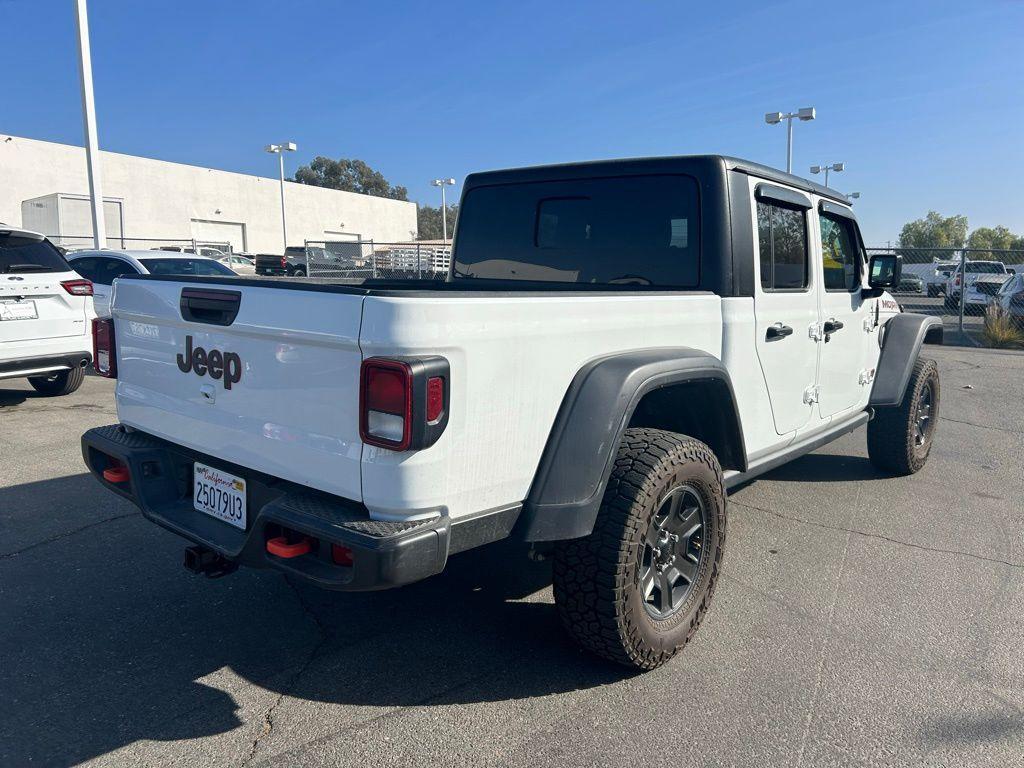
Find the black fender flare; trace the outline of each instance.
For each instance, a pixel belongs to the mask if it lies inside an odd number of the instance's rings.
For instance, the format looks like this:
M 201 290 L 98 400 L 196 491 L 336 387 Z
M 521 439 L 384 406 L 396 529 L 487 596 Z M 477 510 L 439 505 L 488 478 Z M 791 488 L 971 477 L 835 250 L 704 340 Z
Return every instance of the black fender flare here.
M 883 327 L 881 342 L 882 348 L 868 405 L 875 407 L 898 406 L 902 400 L 923 343 L 942 343 L 943 331 L 942 321 L 939 317 L 913 313 L 902 313 L 892 317 Z
M 562 401 L 517 525 L 515 535 L 525 541 L 556 541 L 586 536 L 592 530 L 622 437 L 638 404 L 645 395 L 657 389 L 683 383 L 706 381 L 719 389 L 726 413 L 726 421 L 737 469 L 746 470 L 746 457 L 742 431 L 730 376 L 721 360 L 706 352 L 686 347 L 671 347 L 628 351 L 601 357 L 587 363 L 575 375 Z

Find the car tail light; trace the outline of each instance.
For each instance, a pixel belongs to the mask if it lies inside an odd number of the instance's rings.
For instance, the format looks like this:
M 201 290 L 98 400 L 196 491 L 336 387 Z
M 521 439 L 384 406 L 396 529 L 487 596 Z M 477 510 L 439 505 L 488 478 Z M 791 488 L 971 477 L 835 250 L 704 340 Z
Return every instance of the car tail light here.
M 287 265 L 287 260 L 286 256 L 282 256 L 280 261 L 280 265 L 282 269 L 286 269 Z
M 116 348 L 114 323 L 112 318 L 98 318 L 93 320 L 92 330 L 93 336 L 93 363 L 95 371 L 100 375 L 109 378 L 117 378 Z
M 448 397 L 449 365 L 444 357 L 394 358 L 369 358 L 363 361 L 360 378 L 360 437 L 364 443 L 396 451 L 416 450 L 428 447 L 438 439 L 446 427 L 448 416 Z
M 412 375 L 407 363 L 387 360 L 370 360 L 363 363 L 361 382 L 361 436 L 364 442 L 398 451 L 408 450 L 410 444 L 412 415 Z
M 958 275 L 955 277 L 954 284 L 955 286 L 959 286 L 961 283 L 961 277 L 962 276 Z
M 74 279 L 72 280 L 61 281 L 61 285 L 69 294 L 77 296 L 93 296 L 93 285 L 91 281 L 84 279 Z

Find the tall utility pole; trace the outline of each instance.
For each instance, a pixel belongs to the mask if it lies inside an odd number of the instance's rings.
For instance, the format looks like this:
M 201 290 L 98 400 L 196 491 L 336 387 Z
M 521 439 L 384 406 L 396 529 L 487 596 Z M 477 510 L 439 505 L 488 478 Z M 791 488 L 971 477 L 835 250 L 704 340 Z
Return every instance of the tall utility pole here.
M 86 0 L 75 0 L 79 48 L 80 78 L 83 112 L 87 166 L 93 228 L 94 248 L 99 249 L 106 248 L 106 243 L 98 137 L 94 100 L 88 23 L 87 4 Z
M 284 153 L 296 151 L 297 147 L 295 143 L 291 142 L 283 142 L 279 144 L 270 144 L 265 147 L 265 151 L 269 153 L 277 154 L 279 158 L 280 184 L 281 210 L 282 219 L 283 245 L 284 249 L 287 250 L 287 232 L 285 202 Z
M 441 189 L 441 210 L 442 218 L 443 240 L 447 241 L 446 203 L 445 186 L 455 184 L 455 178 L 439 179 L 432 180 L 431 184 Z
M 830 165 L 817 165 L 809 167 L 812 174 L 818 174 L 824 171 L 824 186 L 828 187 L 829 171 L 842 172 L 845 168 L 845 164 L 841 162 L 837 162 Z
M 793 126 L 792 122 L 794 118 L 804 121 L 813 121 L 816 117 L 816 112 L 814 107 L 800 108 L 797 112 L 790 113 L 774 112 L 765 114 L 765 122 L 772 125 L 780 123 L 783 119 L 787 121 L 787 163 L 786 167 L 787 173 L 792 173 L 793 137 Z

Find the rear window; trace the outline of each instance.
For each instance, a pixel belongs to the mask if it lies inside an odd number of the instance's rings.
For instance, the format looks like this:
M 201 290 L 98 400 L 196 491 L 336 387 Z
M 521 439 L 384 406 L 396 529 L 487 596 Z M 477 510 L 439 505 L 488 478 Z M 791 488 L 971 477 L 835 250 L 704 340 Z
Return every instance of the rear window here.
M 65 272 L 72 270 L 61 254 L 47 240 L 24 236 L 0 234 L 0 274 L 51 272 Z
M 139 260 L 149 273 L 156 275 L 188 275 L 203 276 L 236 275 L 232 270 L 216 261 L 206 258 L 189 259 L 185 258 L 164 259 L 158 258 L 144 258 Z
M 1006 274 L 1005 266 L 999 263 L 983 262 L 975 262 L 966 264 L 966 270 L 968 274 Z
M 453 257 L 456 277 L 606 285 L 635 285 L 680 288 L 693 288 L 699 283 L 699 206 L 697 181 L 687 176 L 637 176 L 485 186 L 470 190 L 463 199 Z

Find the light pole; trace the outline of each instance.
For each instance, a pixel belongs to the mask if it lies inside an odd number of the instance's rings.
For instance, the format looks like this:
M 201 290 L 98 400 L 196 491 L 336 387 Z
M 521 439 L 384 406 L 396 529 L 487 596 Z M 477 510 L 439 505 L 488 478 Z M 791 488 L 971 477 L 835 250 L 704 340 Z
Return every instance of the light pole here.
M 814 107 L 800 108 L 797 112 L 791 113 L 774 112 L 765 114 L 765 122 L 771 125 L 778 124 L 783 120 L 787 120 L 787 173 L 792 173 L 792 157 L 793 127 L 792 122 L 794 118 L 804 121 L 813 121 L 816 117 L 816 112 Z
M 825 176 L 824 182 L 824 186 L 828 188 L 828 176 L 830 171 L 841 172 L 845 170 L 845 164 L 841 162 L 838 162 L 831 165 L 818 166 L 820 165 L 811 166 L 809 171 L 813 174 L 824 172 Z
M 106 248 L 105 228 L 97 130 L 93 89 L 87 7 L 86 0 L 75 0 L 79 48 L 80 79 L 85 135 L 87 167 L 91 204 L 91 210 L 94 233 L 94 248 L 99 249 Z
M 284 248 L 287 249 L 287 232 L 285 206 L 284 177 L 284 152 L 296 152 L 296 144 L 292 142 L 283 142 L 279 144 L 270 144 L 265 147 L 265 152 L 279 155 L 281 208 Z
M 442 218 L 443 240 L 447 241 L 446 205 L 445 186 L 455 184 L 455 178 L 439 179 L 432 180 L 431 184 L 436 187 L 440 187 L 441 193 L 441 208 Z

